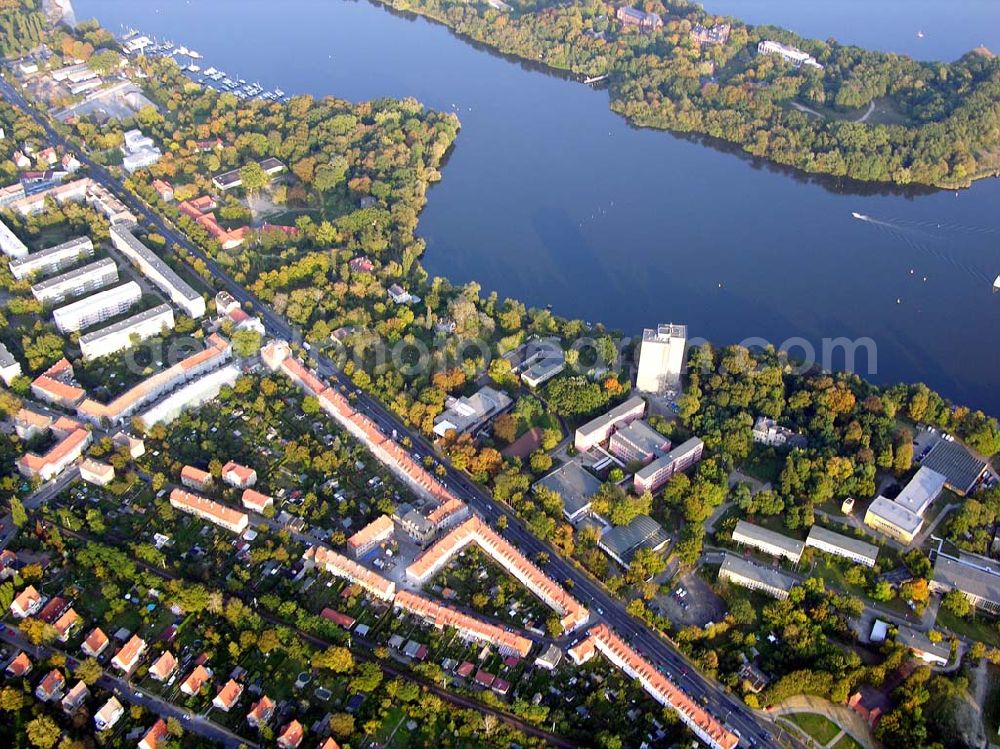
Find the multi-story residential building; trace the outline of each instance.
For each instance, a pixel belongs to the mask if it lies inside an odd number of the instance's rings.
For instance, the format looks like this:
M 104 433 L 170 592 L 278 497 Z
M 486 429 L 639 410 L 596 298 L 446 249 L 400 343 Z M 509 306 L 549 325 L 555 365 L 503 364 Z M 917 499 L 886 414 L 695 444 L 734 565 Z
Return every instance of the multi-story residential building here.
M 670 680 L 658 669 L 613 632 L 607 625 L 602 623 L 591 629 L 586 638 L 568 651 L 569 658 L 578 665 L 583 664 L 599 652 L 631 678 L 636 680 L 650 696 L 660 704 L 676 712 L 681 721 L 702 741 L 712 749 L 736 749 L 740 742 L 739 737 L 725 728 L 723 724 Z
M 0 207 L 5 207 L 14 203 L 24 198 L 26 194 L 23 185 L 20 181 L 0 189 Z M 5 248 L 2 249 L 5 253 L 10 254 Z
M 513 402 L 507 394 L 484 385 L 477 393 L 470 397 L 450 398 L 446 404 L 446 410 L 434 420 L 434 433 L 439 436 L 445 436 L 450 430 L 460 434 L 475 430 L 510 407 Z
M 81 258 L 92 256 L 94 252 L 94 245 L 89 237 L 79 237 L 49 248 L 15 259 L 10 262 L 10 270 L 15 279 L 22 280 L 35 273 L 47 275 L 76 264 Z
M 12 258 L 25 258 L 29 253 L 28 248 L 24 244 L 11 230 L 3 221 L 0 221 L 0 251 Z M 23 187 L 18 184 L 23 195 Z M 5 205 L 1 201 L 0 206 Z
M 560 585 L 546 575 L 517 549 L 504 539 L 477 516 L 472 516 L 449 532 L 406 568 L 407 578 L 421 584 L 432 578 L 451 558 L 470 544 L 476 544 L 514 577 L 560 615 L 562 625 L 566 631 L 571 631 L 583 625 L 589 617 L 589 612 Z
M 808 66 L 819 70 L 823 70 L 823 66 L 813 57 L 807 53 L 795 47 L 771 40 L 764 40 L 758 43 L 758 54 L 763 55 L 776 54 L 797 67 Z
M 187 487 L 201 491 L 207 490 L 215 482 L 211 473 L 189 465 L 184 465 L 180 474 L 182 484 Z
M 477 641 L 484 642 L 495 646 L 502 655 L 515 655 L 523 658 L 527 656 L 533 644 L 530 639 L 495 625 L 458 611 L 417 594 L 406 591 L 398 591 L 394 599 L 394 608 L 405 610 L 439 629 L 453 628 L 461 638 L 467 641 Z
M 864 519 L 865 524 L 895 539 L 907 544 L 913 541 L 923 524 L 923 514 L 945 487 L 947 478 L 926 466 L 922 466 L 894 500 L 889 499 L 881 494 L 869 506 Z
M 60 303 L 68 297 L 89 293 L 118 282 L 119 278 L 117 266 L 111 258 L 104 258 L 51 278 L 40 281 L 31 286 L 31 291 L 36 300 L 43 304 L 51 304 Z
M 812 525 L 805 546 L 814 547 L 826 553 L 845 558 L 868 567 L 874 567 L 879 551 L 877 546 L 855 538 L 836 533 L 818 525 Z
M 739 519 L 733 533 L 732 539 L 734 543 L 749 546 L 772 556 L 787 559 L 797 565 L 807 544 L 784 535 Z
M 61 417 L 51 425 L 50 430 L 58 441 L 46 454 L 40 455 L 28 452 L 17 461 L 19 472 L 24 476 L 47 481 L 60 473 L 68 466 L 79 458 L 90 443 L 92 438 L 91 432 L 75 421 L 67 417 Z
M 242 493 L 241 501 L 244 507 L 258 513 L 262 513 L 269 507 L 273 506 L 273 497 L 254 490 L 249 488 Z
M 0 343 L 0 379 L 9 387 L 14 379 L 22 374 L 21 365 L 13 356 L 3 343 Z
M 685 352 L 687 337 L 687 325 L 670 324 L 660 324 L 656 329 L 644 329 L 640 350 L 636 387 L 640 392 L 659 393 L 678 386 L 685 361 Z
M 640 419 L 617 431 L 612 435 L 609 445 L 609 452 L 623 461 L 627 463 L 637 462 L 647 464 L 670 449 L 671 443 L 669 439 L 661 435 Z
M 633 476 L 633 486 L 636 493 L 641 494 L 647 491 L 655 491 L 665 484 L 676 473 L 685 471 L 700 460 L 704 449 L 704 444 L 702 440 L 696 437 L 692 437 L 644 467 Z
M 55 419 L 51 416 L 30 409 L 22 408 L 16 413 L 14 421 L 15 431 L 19 438 L 24 441 L 28 441 L 41 434 L 46 433 Z
M 214 371 L 231 358 L 232 350 L 229 342 L 214 333 L 206 339 L 206 348 L 139 383 L 107 404 L 91 399 L 85 400 L 76 407 L 78 416 L 96 424 L 117 424 L 138 413 L 139 409 L 207 372 Z M 224 373 L 220 381 L 207 383 L 206 387 L 182 394 L 177 402 L 170 402 L 154 415 L 164 415 L 188 402 L 196 405 L 200 396 L 207 400 L 213 386 L 219 386 L 230 379 L 234 382 L 240 371 L 236 367 Z
M 213 523 L 230 531 L 238 534 L 243 533 L 248 528 L 249 518 L 245 513 L 240 512 L 207 498 L 178 489 L 173 489 L 170 495 L 170 504 L 177 509 Z
M 74 409 L 86 396 L 86 392 L 73 382 L 74 371 L 69 361 L 63 358 L 35 379 L 32 383 L 31 388 L 33 396 L 46 402 L 68 409 Z
M 733 554 L 726 554 L 719 571 L 719 578 L 748 589 L 760 591 L 782 601 L 787 598 L 792 587 L 796 584 L 796 580 L 791 576 L 774 569 L 755 564 Z
M 205 302 L 203 297 L 199 294 L 159 257 L 137 239 L 128 228 L 121 226 L 112 226 L 110 233 L 113 245 L 123 254 L 148 278 L 191 318 L 199 318 L 205 314 Z
M 691 38 L 700 45 L 723 45 L 727 43 L 731 32 L 731 24 L 717 24 L 710 27 L 706 27 L 700 24 L 695 24 L 691 30 Z
M 223 466 L 221 476 L 222 480 L 231 486 L 238 488 L 247 488 L 256 484 L 257 478 L 257 473 L 253 468 L 239 464 L 233 461 L 229 461 Z
M 387 515 L 381 515 L 347 539 L 348 548 L 355 559 L 363 558 L 376 548 L 392 539 L 394 534 L 394 525 L 391 518 Z
M 23 216 L 28 216 L 45 211 L 45 199 L 50 196 L 59 204 L 64 204 L 68 202 L 80 202 L 85 200 L 92 181 L 87 177 L 70 182 L 61 184 L 26 196 L 9 204 L 11 210 Z
M 197 378 L 183 385 L 140 415 L 139 419 L 147 430 L 155 424 L 171 422 L 185 411 L 199 406 L 216 398 L 224 387 L 233 387 L 241 373 L 239 367 L 234 364 L 228 364 Z
M 174 191 L 172 186 L 166 181 L 158 179 L 154 179 L 152 182 L 152 187 L 163 202 L 171 202 L 174 198 Z
M 121 226 L 130 227 L 136 225 L 136 218 L 124 204 L 100 183 L 91 181 L 88 187 L 85 198 L 87 204 L 104 215 L 112 226 Z
M 79 338 L 79 344 L 84 361 L 110 354 L 131 347 L 136 340 L 141 341 L 160 334 L 165 330 L 172 330 L 176 322 L 171 306 L 165 303 L 138 313 L 104 328 L 86 333 Z
M 113 466 L 107 463 L 101 462 L 88 458 L 80 463 L 80 474 L 82 479 L 88 483 L 99 486 L 105 486 L 111 482 L 115 476 L 115 470 Z
M 57 327 L 62 333 L 74 332 L 87 328 L 125 312 L 142 298 L 142 290 L 136 282 L 130 281 L 119 286 L 99 292 L 54 310 L 53 317 Z
M 395 583 L 380 576 L 352 560 L 325 547 L 317 545 L 309 547 L 303 556 L 306 568 L 317 567 L 335 576 L 356 584 L 373 596 L 384 601 L 391 601 L 395 598 L 396 588 Z
M 642 417 L 645 413 L 646 403 L 644 399 L 638 396 L 633 396 L 623 403 L 578 428 L 575 433 L 574 444 L 575 449 L 580 452 L 586 452 L 609 439 L 614 431 Z

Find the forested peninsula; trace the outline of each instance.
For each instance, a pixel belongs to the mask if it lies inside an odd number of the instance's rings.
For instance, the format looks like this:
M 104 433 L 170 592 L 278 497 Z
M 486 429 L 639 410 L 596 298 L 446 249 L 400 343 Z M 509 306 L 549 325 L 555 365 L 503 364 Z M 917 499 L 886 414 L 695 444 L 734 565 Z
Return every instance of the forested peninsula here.
M 1000 174 L 1000 60 L 985 49 L 973 50 L 955 62 L 920 62 L 905 56 L 801 37 L 774 26 L 750 26 L 735 19 L 711 15 L 694 3 L 647 0 L 631 8 L 595 0 L 524 0 L 468 2 L 461 0 L 378 0 L 396 10 L 414 13 L 443 23 L 458 34 L 505 54 L 591 79 L 606 76 L 612 108 L 635 125 L 702 135 L 736 144 L 751 155 L 808 172 L 863 181 L 925 185 L 951 189 L 970 186 L 974 180 Z M 763 41 L 780 42 L 812 60 L 805 64 L 758 49 Z

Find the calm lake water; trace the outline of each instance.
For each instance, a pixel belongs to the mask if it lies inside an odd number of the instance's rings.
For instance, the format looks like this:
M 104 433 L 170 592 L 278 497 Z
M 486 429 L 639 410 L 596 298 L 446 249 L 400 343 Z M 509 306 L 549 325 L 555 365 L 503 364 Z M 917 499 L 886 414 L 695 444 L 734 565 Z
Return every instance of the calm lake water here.
M 413 96 L 432 107 L 457 111 L 464 125 L 440 183 L 432 189 L 419 231 L 429 246 L 424 262 L 430 272 L 539 305 L 551 304 L 557 314 L 604 322 L 631 334 L 660 321 L 687 322 L 691 334 L 723 344 L 758 337 L 778 344 L 801 336 L 820 349 L 822 338 L 872 338 L 878 349 L 876 382 L 923 381 L 956 400 L 1000 414 L 1000 296 L 989 289 L 1000 268 L 1000 180 L 990 180 L 965 191 L 908 193 L 810 178 L 752 161 L 731 149 L 661 132 L 635 130 L 608 110 L 607 93 L 503 59 L 461 41 L 444 28 L 420 19 L 403 18 L 366 3 L 307 0 L 198 0 L 136 3 L 119 0 L 76 0 L 78 18 L 96 17 L 114 31 L 124 23 L 201 51 L 208 66 L 293 93 L 331 94 L 350 99 Z M 913 0 L 863 0 L 869 30 L 852 14 L 821 10 L 819 6 L 861 9 L 862 0 L 831 2 L 715 0 L 719 11 L 744 11 L 755 21 L 773 7 L 773 21 L 809 33 L 910 51 L 905 36 L 922 27 L 934 55 L 953 57 L 978 40 L 959 34 L 958 7 L 968 6 L 973 29 L 1000 37 L 991 2 L 935 3 Z M 870 216 L 869 222 L 852 218 L 852 211 Z M 907 17 L 893 26 L 885 19 Z

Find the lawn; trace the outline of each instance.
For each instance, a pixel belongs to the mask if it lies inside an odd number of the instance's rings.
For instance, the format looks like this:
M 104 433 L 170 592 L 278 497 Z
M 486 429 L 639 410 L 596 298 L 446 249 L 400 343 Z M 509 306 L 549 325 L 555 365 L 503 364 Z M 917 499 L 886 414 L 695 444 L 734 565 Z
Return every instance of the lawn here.
M 861 745 L 857 742 L 849 735 L 845 733 L 844 736 L 833 745 L 832 749 L 862 749 Z
M 959 635 L 980 641 L 989 646 L 1000 647 L 1000 630 L 998 630 L 996 621 L 978 613 L 975 619 L 964 619 L 957 617 L 942 606 L 939 610 L 936 623 L 939 628 L 947 629 Z
M 785 719 L 793 723 L 814 739 L 820 746 L 824 746 L 828 743 L 840 732 L 840 728 L 826 717 L 812 713 L 794 713 L 783 715 Z

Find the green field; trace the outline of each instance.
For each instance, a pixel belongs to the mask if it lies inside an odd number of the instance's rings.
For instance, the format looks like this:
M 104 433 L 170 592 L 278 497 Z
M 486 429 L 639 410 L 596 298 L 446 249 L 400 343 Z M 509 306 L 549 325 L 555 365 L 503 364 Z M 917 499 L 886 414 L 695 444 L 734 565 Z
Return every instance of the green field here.
M 832 749 L 862 749 L 861 745 L 850 736 L 844 733 L 844 736 L 833 745 Z
M 978 613 L 975 619 L 964 619 L 957 617 L 943 607 L 939 609 L 936 623 L 939 628 L 943 628 L 965 637 L 980 641 L 989 646 L 1000 647 L 1000 631 L 997 626 L 997 621 Z
M 793 723 L 816 741 L 820 746 L 824 746 L 828 743 L 840 732 L 840 728 L 826 717 L 813 713 L 793 713 L 782 716 L 786 720 Z

